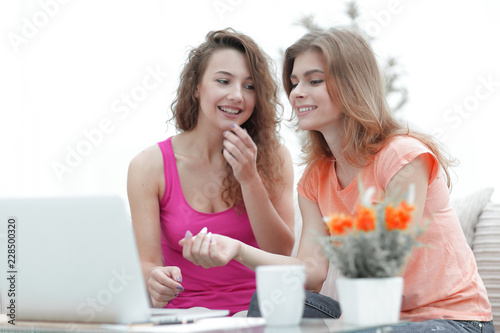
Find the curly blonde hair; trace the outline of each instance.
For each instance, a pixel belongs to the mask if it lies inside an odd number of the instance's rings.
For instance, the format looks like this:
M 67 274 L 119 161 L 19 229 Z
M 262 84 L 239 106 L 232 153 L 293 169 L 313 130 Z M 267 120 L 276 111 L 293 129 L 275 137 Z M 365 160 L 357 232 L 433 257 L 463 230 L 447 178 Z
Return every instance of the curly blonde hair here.
M 407 135 L 415 138 L 427 145 L 437 159 L 445 174 L 448 186 L 451 184 L 448 168 L 456 162 L 444 154 L 443 149 L 431 136 L 410 129 L 400 123 L 394 116 L 386 103 L 384 82 L 373 51 L 370 45 L 360 32 L 347 28 L 315 31 L 305 35 L 286 50 L 282 77 L 284 87 L 288 96 L 292 90 L 292 84 L 290 78 L 296 57 L 307 51 L 315 51 L 321 54 L 325 62 L 325 80 L 330 97 L 341 105 L 343 131 L 341 146 L 342 158 L 351 164 L 360 167 L 366 166 L 390 139 L 398 135 Z M 328 145 L 322 134 L 317 131 L 308 131 L 302 150 L 306 164 L 312 164 L 320 159 L 334 157 Z
M 281 145 L 278 132 L 283 110 L 278 97 L 278 89 L 271 59 L 251 38 L 228 27 L 227 29 L 212 31 L 207 34 L 204 42 L 189 52 L 188 58 L 180 76 L 180 82 L 176 96 L 171 106 L 173 114 L 170 120 L 174 120 L 178 131 L 188 131 L 196 127 L 200 106 L 199 101 L 195 96 L 196 87 L 200 82 L 207 67 L 211 56 L 214 52 L 224 49 L 233 49 L 242 53 L 246 59 L 252 79 L 255 84 L 256 103 L 254 111 L 248 120 L 242 125 L 255 143 L 258 151 L 256 165 L 260 176 L 271 198 L 279 194 L 283 185 L 281 174 L 283 162 L 279 150 Z M 222 183 L 223 189 L 221 197 L 226 204 L 235 206 L 243 201 L 240 184 L 234 176 L 231 166 L 227 163 L 226 168 L 227 174 Z

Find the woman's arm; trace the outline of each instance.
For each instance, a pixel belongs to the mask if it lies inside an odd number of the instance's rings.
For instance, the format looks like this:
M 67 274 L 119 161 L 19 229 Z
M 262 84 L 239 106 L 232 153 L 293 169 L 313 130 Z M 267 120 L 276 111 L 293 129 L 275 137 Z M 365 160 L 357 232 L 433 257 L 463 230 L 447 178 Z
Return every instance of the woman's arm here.
M 294 216 L 293 193 L 293 166 L 291 157 L 286 147 L 282 145 L 279 151 L 283 163 L 282 167 L 283 191 L 271 199 L 256 168 L 257 147 L 248 134 L 236 124 L 232 130 L 225 133 L 224 156 L 233 169 L 234 175 L 240 184 L 245 204 L 254 235 L 260 248 L 266 251 L 279 254 L 290 255 L 294 244 Z
M 255 269 L 258 265 L 288 265 L 293 264 L 306 266 L 306 288 L 318 293 L 327 275 L 328 263 L 323 254 L 317 239 L 317 235 L 326 235 L 326 231 L 322 217 L 316 204 L 299 196 L 299 202 L 304 222 L 302 235 L 297 258 L 270 253 L 253 247 L 234 239 L 219 235 L 213 235 L 205 229 L 194 237 L 189 234 L 179 242 L 183 249 L 183 256 L 195 264 L 207 268 L 226 265 L 230 260 L 234 259 L 251 269 Z
M 304 261 L 306 265 L 306 285 L 307 289 L 316 292 L 320 291 L 328 273 L 329 262 L 324 255 L 323 251 L 317 237 L 327 235 L 324 220 L 317 203 L 311 201 L 299 195 L 298 200 L 303 222 L 301 237 L 297 257 Z
M 163 164 L 161 152 L 156 145 L 143 151 L 130 162 L 128 173 L 127 188 L 134 232 L 144 277 L 153 307 L 163 307 L 183 289 L 180 283 L 182 279 L 180 269 L 174 266 L 164 267 L 161 245 L 161 233 L 159 213 L 159 195 L 160 191 L 159 184 L 163 178 Z
M 414 186 L 414 199 L 413 204 L 415 208 L 412 217 L 412 223 L 420 223 L 422 219 L 427 195 L 427 190 L 431 173 L 433 159 L 429 154 L 425 154 L 419 156 L 396 173 L 396 174 L 390 181 L 386 189 L 386 196 L 397 198 L 404 194 L 408 193 L 410 189 L 410 185 Z M 406 263 L 399 273 L 404 274 L 406 266 Z
M 414 189 L 414 203 L 415 209 L 413 212 L 413 221 L 421 221 L 425 204 L 433 160 L 427 153 L 419 156 L 399 170 L 390 181 L 386 189 L 385 197 L 398 197 L 409 192 L 410 187 L 413 183 Z

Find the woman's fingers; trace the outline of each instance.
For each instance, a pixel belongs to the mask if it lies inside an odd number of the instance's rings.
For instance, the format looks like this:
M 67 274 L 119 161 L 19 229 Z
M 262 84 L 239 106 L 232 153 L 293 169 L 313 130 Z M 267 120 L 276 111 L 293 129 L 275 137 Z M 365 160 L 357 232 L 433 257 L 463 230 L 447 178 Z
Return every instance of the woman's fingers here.
M 165 267 L 157 267 L 152 270 L 148 283 L 148 290 L 154 307 L 164 307 L 172 299 L 178 296 L 184 289 L 180 283 L 182 280 L 182 276 L 179 268 L 174 266 L 169 266 Z
M 236 179 L 241 183 L 254 178 L 257 173 L 256 161 L 257 159 L 257 147 L 251 138 L 244 129 L 236 125 L 233 130 L 224 132 L 224 140 L 223 144 L 224 146 L 223 155 L 232 168 Z
M 226 140 L 223 142 L 224 148 L 224 152 L 226 152 L 230 154 L 235 160 L 236 161 L 241 161 L 242 159 L 242 148 L 237 147 L 234 143 L 228 140 Z
M 180 240 L 179 243 L 183 248 L 183 257 L 192 262 L 196 265 L 200 265 L 192 255 L 192 249 L 194 241 L 194 237 L 193 237 L 191 232 L 188 230 L 185 235 L 184 239 Z
M 213 236 L 211 232 L 207 232 L 205 227 L 196 237 L 195 243 L 197 247 L 193 246 L 191 253 L 198 263 L 200 265 L 205 268 L 214 267 L 214 262 L 211 257 L 210 244 L 212 242 Z
M 207 268 L 221 266 L 220 261 L 218 258 L 219 254 L 219 250 L 216 245 L 214 235 L 205 228 L 203 228 L 198 235 L 189 238 L 185 238 L 179 241 L 179 243 L 183 248 L 183 256 L 195 264 Z
M 198 253 L 199 253 L 206 235 L 208 231 L 206 227 L 204 227 L 194 238 L 193 236 L 193 241 L 191 249 L 191 254 L 196 258 Z
M 252 139 L 246 130 L 246 129 L 241 128 L 239 125 L 235 124 L 232 127 L 232 131 L 230 131 L 226 132 L 229 138 L 234 139 L 238 138 L 240 140 L 236 140 L 236 144 L 240 149 L 247 148 L 255 148 L 256 150 L 256 146 Z
M 176 296 L 177 292 L 166 287 L 155 280 L 150 280 L 149 283 L 149 291 L 152 298 L 154 300 L 159 303 L 167 303 Z
M 224 146 L 239 162 L 244 158 L 248 158 L 252 159 L 256 155 L 257 149 L 256 145 L 246 131 L 236 124 L 231 131 L 224 132 Z

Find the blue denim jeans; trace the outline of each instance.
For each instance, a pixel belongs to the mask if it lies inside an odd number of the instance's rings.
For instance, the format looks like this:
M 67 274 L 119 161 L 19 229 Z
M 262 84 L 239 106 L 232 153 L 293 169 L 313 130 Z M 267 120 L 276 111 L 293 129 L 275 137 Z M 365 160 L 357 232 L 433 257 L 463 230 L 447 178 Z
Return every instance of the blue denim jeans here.
M 405 333 L 414 332 L 452 333 L 472 332 L 481 333 L 493 333 L 495 332 L 492 320 L 488 322 L 471 321 L 449 320 L 437 319 L 435 320 L 431 320 L 419 322 L 413 322 L 406 325 L 397 326 L 392 328 L 391 332 Z
M 333 299 L 329 297 L 322 295 L 306 290 L 306 295 L 303 318 L 332 318 L 336 319 L 340 317 L 341 313 L 339 303 Z M 258 306 L 258 302 L 256 292 L 252 296 L 247 315 L 249 317 L 261 317 L 260 311 Z
M 414 322 L 406 324 L 395 326 L 391 328 L 391 332 L 404 333 L 417 333 L 421 332 L 438 333 L 463 333 L 467 332 L 482 333 L 495 333 L 493 321 L 485 322 L 474 321 L 444 320 L 438 319 L 419 322 Z M 330 297 L 315 293 L 306 290 L 306 296 L 303 318 L 332 318 L 336 319 L 340 317 L 341 313 L 339 303 Z M 247 317 L 261 317 L 255 292 L 250 302 Z M 365 330 L 364 332 L 375 332 L 375 330 Z

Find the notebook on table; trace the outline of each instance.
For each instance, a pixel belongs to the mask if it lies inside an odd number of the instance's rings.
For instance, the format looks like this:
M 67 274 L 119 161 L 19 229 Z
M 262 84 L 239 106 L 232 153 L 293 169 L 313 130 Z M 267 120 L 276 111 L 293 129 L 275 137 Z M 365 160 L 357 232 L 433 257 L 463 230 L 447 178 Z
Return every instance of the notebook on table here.
M 14 298 L 16 321 L 44 321 L 131 324 L 136 323 L 176 323 L 187 322 L 202 318 L 229 315 L 228 310 L 187 309 L 151 309 L 142 273 L 131 222 L 127 215 L 123 201 L 119 197 L 107 196 L 97 197 L 76 197 L 0 199 L 0 226 L 15 230 L 15 239 L 12 231 L 2 230 L 4 234 L 10 233 L 9 242 L 15 245 L 15 262 L 6 267 L 6 271 L 15 283 L 15 297 L 3 296 L 5 305 Z

